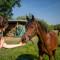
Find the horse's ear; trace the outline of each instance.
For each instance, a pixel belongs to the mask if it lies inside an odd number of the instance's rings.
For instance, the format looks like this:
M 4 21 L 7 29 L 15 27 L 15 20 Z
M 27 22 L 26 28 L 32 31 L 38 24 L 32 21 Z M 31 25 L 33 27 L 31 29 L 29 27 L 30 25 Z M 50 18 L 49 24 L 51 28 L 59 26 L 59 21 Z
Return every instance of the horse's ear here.
M 28 16 L 26 16 L 27 22 L 29 20 Z
M 33 14 L 32 16 L 32 20 L 34 20 L 35 19 Z

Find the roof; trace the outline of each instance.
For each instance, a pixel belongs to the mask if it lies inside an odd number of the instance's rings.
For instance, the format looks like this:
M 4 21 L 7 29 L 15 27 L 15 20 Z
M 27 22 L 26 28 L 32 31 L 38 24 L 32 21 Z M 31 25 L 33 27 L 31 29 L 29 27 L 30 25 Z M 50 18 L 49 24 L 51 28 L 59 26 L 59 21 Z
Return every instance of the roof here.
M 8 23 L 11 24 L 16 24 L 18 22 L 20 24 L 25 25 L 27 21 L 28 20 L 8 20 Z
M 8 20 L 8 22 L 27 22 L 27 20 Z

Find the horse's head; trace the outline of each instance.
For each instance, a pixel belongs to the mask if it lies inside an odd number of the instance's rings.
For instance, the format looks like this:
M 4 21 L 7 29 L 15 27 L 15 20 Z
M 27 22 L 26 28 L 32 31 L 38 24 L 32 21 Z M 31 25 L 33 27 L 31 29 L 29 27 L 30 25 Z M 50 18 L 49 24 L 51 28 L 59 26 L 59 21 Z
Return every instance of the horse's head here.
M 31 39 L 34 35 L 38 35 L 36 36 L 40 37 L 42 36 L 43 33 L 43 35 L 47 33 L 47 30 L 45 26 L 42 25 L 44 24 L 39 21 L 36 21 L 33 15 L 32 14 L 32 18 L 29 19 L 29 18 L 30 17 L 26 16 L 27 21 L 28 21 L 26 25 L 26 32 L 22 37 L 22 41 L 32 40 Z M 42 38 L 41 37 L 41 39 L 42 39 Z
M 32 14 L 32 18 L 28 19 L 30 18 L 27 16 L 26 17 L 27 21 L 28 21 L 26 25 L 26 32 L 22 37 L 22 41 L 24 41 L 31 40 L 31 39 L 36 33 L 36 28 L 37 30 L 36 26 L 36 22 L 34 16 Z

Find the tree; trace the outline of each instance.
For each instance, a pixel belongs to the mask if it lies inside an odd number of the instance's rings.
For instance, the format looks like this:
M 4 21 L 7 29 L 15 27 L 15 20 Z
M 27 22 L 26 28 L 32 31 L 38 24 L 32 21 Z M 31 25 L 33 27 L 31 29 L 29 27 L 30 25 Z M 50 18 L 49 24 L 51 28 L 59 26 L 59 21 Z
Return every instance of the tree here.
M 12 13 L 13 7 L 19 6 L 18 7 L 22 6 L 20 4 L 20 2 L 21 0 L 0 0 L 0 29 L 4 29 L 5 30 L 7 28 L 8 24 L 7 19 L 8 21 L 8 17 L 9 18 L 14 14 Z
M 0 15 L 3 16 L 4 16 L 10 17 L 14 14 L 12 13 L 13 7 L 17 6 L 20 7 L 21 6 L 20 3 L 21 0 L 0 0 Z
M 26 20 L 26 16 L 20 16 L 15 19 L 19 20 Z
M 54 30 L 54 25 L 48 25 L 48 30 L 51 31 L 49 30 Z
M 58 24 L 54 26 L 55 31 L 56 30 L 59 30 L 60 32 L 60 24 Z

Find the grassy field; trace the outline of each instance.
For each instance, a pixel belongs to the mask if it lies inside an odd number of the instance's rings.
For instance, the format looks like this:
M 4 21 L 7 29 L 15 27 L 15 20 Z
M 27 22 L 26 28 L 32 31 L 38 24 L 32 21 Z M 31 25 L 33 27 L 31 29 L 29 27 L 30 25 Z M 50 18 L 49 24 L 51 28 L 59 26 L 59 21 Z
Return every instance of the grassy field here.
M 0 49 L 0 60 L 38 60 L 38 50 L 36 44 L 32 44 L 32 42 L 29 42 L 26 46 L 14 48 L 12 49 L 6 49 L 4 48 Z M 56 60 L 60 60 L 60 47 L 58 47 L 56 53 Z M 7 41 L 7 43 L 13 43 L 11 42 L 17 43 L 15 42 L 19 43 L 15 40 L 10 40 L 12 41 Z M 44 59 L 45 57 L 45 60 L 48 60 L 48 56 L 45 55 Z M 59 38 L 60 38 L 60 37 L 59 36 Z

